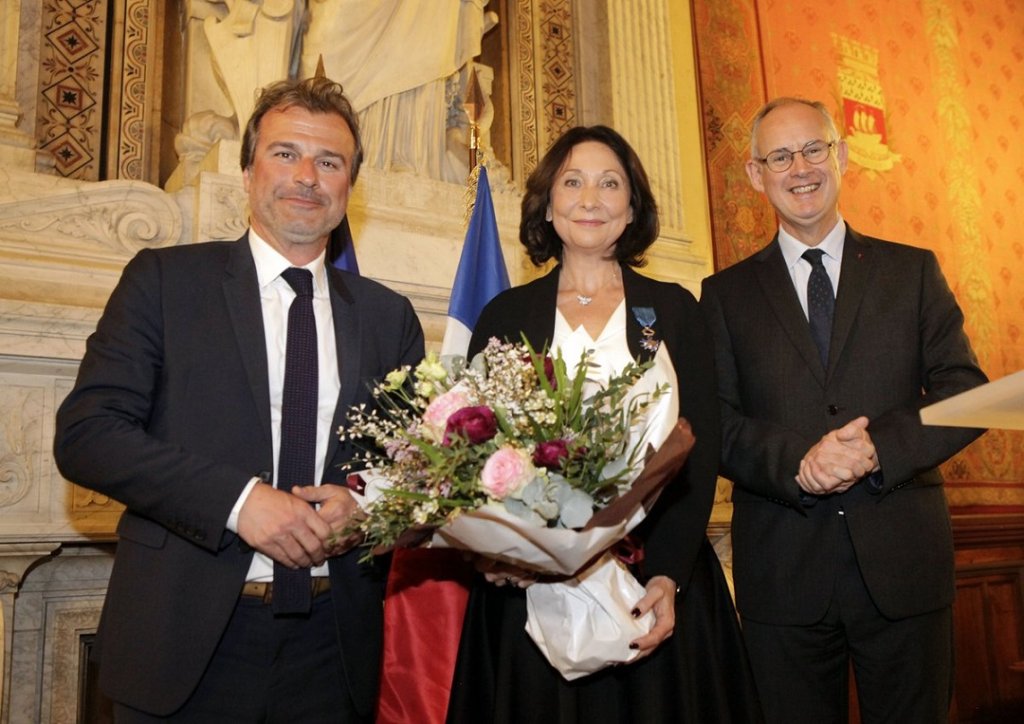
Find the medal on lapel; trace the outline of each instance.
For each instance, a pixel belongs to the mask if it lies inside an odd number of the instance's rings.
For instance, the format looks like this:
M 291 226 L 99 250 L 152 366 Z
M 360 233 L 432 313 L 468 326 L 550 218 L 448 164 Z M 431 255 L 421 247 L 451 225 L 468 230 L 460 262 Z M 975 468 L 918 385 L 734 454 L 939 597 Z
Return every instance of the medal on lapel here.
M 636 321 L 640 324 L 642 336 L 640 342 L 641 348 L 653 354 L 657 352 L 660 346 L 660 340 L 655 338 L 655 334 L 654 325 L 656 321 L 656 314 L 654 308 L 650 307 L 632 307 L 632 312 Z

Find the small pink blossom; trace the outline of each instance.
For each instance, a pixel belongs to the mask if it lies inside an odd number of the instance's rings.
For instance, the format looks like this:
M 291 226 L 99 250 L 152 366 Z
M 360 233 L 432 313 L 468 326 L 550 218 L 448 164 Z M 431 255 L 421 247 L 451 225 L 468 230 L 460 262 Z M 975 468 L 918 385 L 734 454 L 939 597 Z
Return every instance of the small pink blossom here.
M 450 390 L 431 401 L 424 412 L 422 421 L 430 437 L 436 442 L 440 442 L 443 438 L 449 417 L 458 410 L 471 405 L 472 403 L 464 387 L 458 385 Z
M 536 471 L 525 451 L 511 446 L 507 445 L 501 447 L 486 460 L 480 476 L 482 486 L 493 499 L 503 500 L 507 497 L 514 497 L 536 476 Z

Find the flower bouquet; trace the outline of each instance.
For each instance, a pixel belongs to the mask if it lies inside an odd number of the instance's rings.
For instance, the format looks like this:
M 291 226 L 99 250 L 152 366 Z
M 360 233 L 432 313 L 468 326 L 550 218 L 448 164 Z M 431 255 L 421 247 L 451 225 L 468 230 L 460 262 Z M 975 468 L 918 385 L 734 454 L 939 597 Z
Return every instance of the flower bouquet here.
M 430 355 L 416 367 L 393 371 L 373 390 L 377 406 L 353 409 L 342 435 L 364 447 L 352 464 L 362 469 L 365 515 L 356 525 L 370 551 L 379 553 L 396 546 L 456 547 L 542 573 L 573 578 L 568 582 L 534 584 L 527 591 L 528 599 L 554 595 L 555 602 L 570 605 L 578 587 L 595 586 L 601 591 L 627 586 L 623 603 L 626 626 L 638 623 L 628 613 L 644 591 L 623 566 L 604 552 L 642 521 L 664 484 L 681 468 L 693 439 L 685 423 L 679 424 L 674 391 L 647 374 L 653 363 L 632 364 L 599 382 L 588 352 L 582 352 L 572 371 L 560 353 L 552 356 L 534 350 L 526 343 L 512 344 L 493 339 L 473 361 Z M 639 620 L 645 631 L 619 631 L 613 636 L 620 651 L 612 653 L 603 648 L 582 665 L 576 653 L 565 667 L 558 662 L 566 642 L 546 645 L 534 619 L 545 612 L 532 605 L 527 629 L 551 661 L 568 679 L 635 656 L 627 642 L 647 631 L 654 622 Z M 562 612 L 585 624 L 594 619 L 593 605 L 604 610 L 607 601 L 596 601 L 588 611 Z M 552 610 L 552 602 L 545 597 L 544 610 Z

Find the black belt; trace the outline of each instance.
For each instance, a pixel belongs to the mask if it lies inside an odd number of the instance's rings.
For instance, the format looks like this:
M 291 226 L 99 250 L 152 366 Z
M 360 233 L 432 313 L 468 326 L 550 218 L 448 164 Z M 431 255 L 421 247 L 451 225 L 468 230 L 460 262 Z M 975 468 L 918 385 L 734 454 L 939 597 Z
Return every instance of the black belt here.
M 268 604 L 272 602 L 273 596 L 273 582 L 248 582 L 244 584 L 241 594 L 242 596 L 260 598 L 264 603 Z M 312 596 L 316 597 L 329 591 L 331 587 L 330 579 L 326 576 L 313 576 L 310 583 Z

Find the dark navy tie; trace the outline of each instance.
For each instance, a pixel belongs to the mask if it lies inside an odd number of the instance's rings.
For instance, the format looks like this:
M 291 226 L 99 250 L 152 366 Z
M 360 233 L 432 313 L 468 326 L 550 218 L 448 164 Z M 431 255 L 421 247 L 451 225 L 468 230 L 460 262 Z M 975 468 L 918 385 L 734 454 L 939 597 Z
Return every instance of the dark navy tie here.
M 808 316 L 811 334 L 819 350 L 822 366 L 827 369 L 835 301 L 832 285 L 822 262 L 823 249 L 808 249 L 802 256 L 812 267 L 807 286 L 807 294 Z
M 277 488 L 289 492 L 293 486 L 315 484 L 318 390 L 318 364 L 316 328 L 313 307 L 313 279 L 310 270 L 289 267 L 281 275 L 297 294 L 289 309 L 287 329 L 285 373 L 283 386 L 280 447 Z M 275 562 L 272 607 L 274 614 L 307 613 L 311 606 L 311 581 L 309 568 L 293 570 Z

